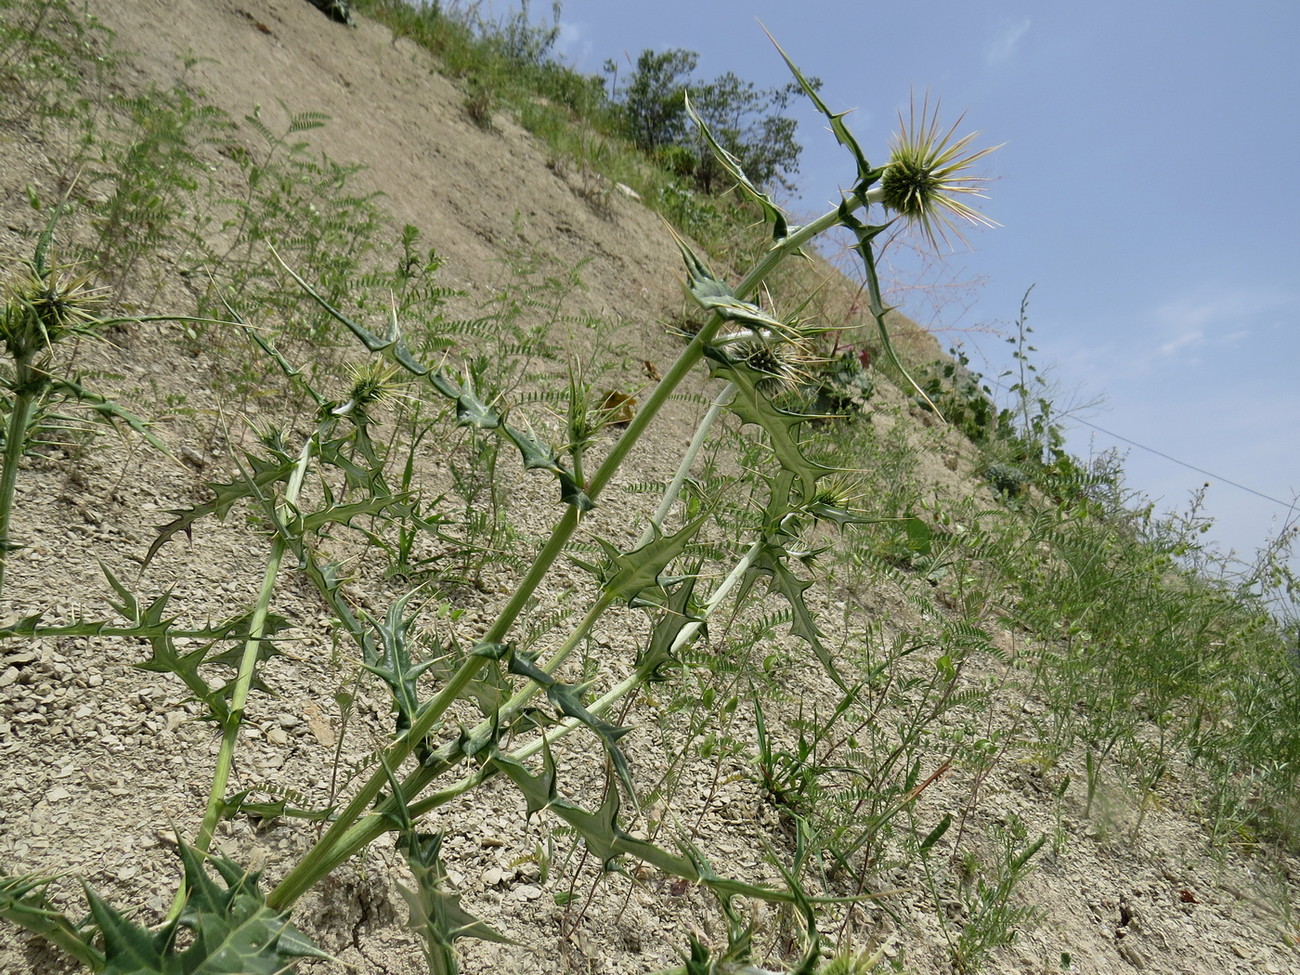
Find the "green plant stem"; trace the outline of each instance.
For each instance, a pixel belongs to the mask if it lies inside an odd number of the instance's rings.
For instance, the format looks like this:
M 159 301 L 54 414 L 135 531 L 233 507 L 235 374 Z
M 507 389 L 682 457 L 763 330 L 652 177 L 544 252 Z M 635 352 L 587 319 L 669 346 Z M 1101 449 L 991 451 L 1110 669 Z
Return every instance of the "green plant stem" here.
M 761 553 L 763 544 L 756 541 L 710 597 L 702 610 L 700 621 L 693 620 L 684 627 L 675 640 L 672 649 L 676 651 L 686 644 L 703 625 L 731 590 L 738 584 Z M 409 812 L 412 817 L 426 814 L 438 806 L 470 790 L 494 774 L 489 766 L 479 770 L 452 786 L 411 805 Z M 575 719 L 565 719 L 533 741 L 521 746 L 509 755 L 514 761 L 522 761 L 536 754 L 546 744 L 553 744 L 584 725 Z M 644 683 L 647 674 L 636 671 L 586 707 L 588 711 L 597 716 L 602 715 L 629 692 Z
M 659 506 L 646 529 L 639 538 L 638 545 L 644 545 L 652 540 L 656 529 L 661 529 L 664 521 L 676 502 L 698 455 L 713 425 L 736 393 L 736 386 L 728 381 L 702 419 L 672 481 L 667 488 Z
M 255 674 L 259 648 L 263 636 L 270 603 L 284 554 L 288 547 L 284 523 L 296 505 L 315 445 L 314 439 L 304 445 L 295 468 L 287 484 L 283 500 L 277 511 L 280 528 L 273 541 L 266 568 L 249 626 L 249 631 L 231 697 L 229 713 L 223 729 L 223 735 L 205 816 L 194 845 L 201 852 L 208 852 L 220 815 L 245 707 Z
M 446 711 L 461 697 L 487 660 L 472 655 L 426 705 L 408 732 L 389 746 L 378 771 L 364 784 L 320 840 L 268 896 L 268 904 L 277 909 L 288 907 L 325 875 L 391 827 L 391 820 L 373 813 L 368 822 L 358 822 L 388 784 L 388 769 L 398 768 L 441 720 Z M 628 453 L 689 372 L 702 359 L 706 340 L 720 322 L 696 335 L 669 370 L 586 486 L 587 495 L 594 500 L 624 461 Z M 568 507 L 523 579 L 483 639 L 484 643 L 501 643 L 565 547 L 579 523 L 580 513 L 575 506 Z
M 321 839 L 268 896 L 268 904 L 277 909 L 286 908 L 336 866 L 372 842 L 392 825 L 390 819 L 373 813 L 369 823 L 358 822 L 388 784 L 388 769 L 398 768 L 441 720 L 446 711 L 461 697 L 486 662 L 486 658 L 471 655 L 425 707 L 406 734 L 389 745 L 379 770 L 365 783 Z M 703 357 L 705 331 L 692 340 L 646 402 L 588 484 L 585 492 L 594 500 L 625 459 L 630 450 L 684 378 Z M 565 547 L 579 523 L 580 513 L 574 505 L 568 507 L 523 579 L 482 640 L 486 644 L 501 643 Z
M 615 601 L 614 597 L 603 593 L 574 628 L 564 643 L 547 661 L 541 669 L 551 676 L 581 643 L 598 621 Z M 469 735 L 471 741 L 485 741 L 495 723 L 500 726 L 507 726 L 525 704 L 543 688 L 535 683 L 529 683 L 501 706 L 494 721 L 482 721 Z M 417 792 L 424 784 L 416 785 L 416 778 L 422 770 L 418 770 L 405 784 L 407 793 Z
M 222 738 L 213 775 L 207 806 L 194 846 L 202 853 L 209 852 L 214 834 L 220 819 L 245 708 L 255 674 L 260 644 L 263 636 L 271 599 L 283 557 L 288 547 L 285 523 L 296 505 L 316 443 L 314 438 L 304 445 L 295 468 L 286 486 L 284 497 L 275 513 L 280 525 L 273 541 L 265 572 L 249 625 L 249 632 L 232 692 L 228 713 L 222 729 Z M 184 908 L 188 895 L 185 885 L 182 881 L 168 917 L 174 917 Z
M 755 542 L 710 597 L 700 615 L 701 620 L 692 620 L 683 627 L 674 641 L 672 651 L 677 651 L 691 639 L 705 623 L 714 610 L 740 581 L 761 553 L 763 546 L 762 542 Z M 592 714 L 600 715 L 645 680 L 645 674 L 634 672 L 586 707 Z M 540 751 L 544 739 L 551 744 L 582 725 L 573 719 L 565 719 L 532 742 L 520 747 L 510 757 L 520 760 L 530 757 Z
M 470 656 L 425 707 L 406 734 L 389 745 L 375 771 L 316 844 L 268 895 L 268 904 L 279 911 L 291 905 L 324 876 L 391 828 L 393 820 L 375 811 L 362 822 L 362 817 L 389 784 L 389 769 L 399 768 L 439 723 L 454 703 L 460 699 L 486 662 L 486 657 Z M 594 502 L 686 376 L 703 358 L 705 350 L 724 321 L 716 314 L 710 322 L 696 334 L 671 367 L 586 485 L 586 493 Z M 522 613 L 576 530 L 582 515 L 575 506 L 569 506 L 511 597 L 483 638 L 485 644 L 503 643 L 518 616 Z M 794 231 L 767 252 L 734 290 L 740 299 L 752 293 L 786 256 L 798 252 L 802 245 L 839 222 L 840 211 L 838 207 Z
M 15 396 L 7 427 L 3 463 L 3 470 L 0 474 L 0 593 L 2 595 L 9 552 L 14 548 L 9 535 L 16 484 L 20 462 L 26 447 L 28 429 L 34 410 L 36 397 L 30 392 L 18 392 Z M 15 369 L 16 376 L 22 376 L 26 370 Z

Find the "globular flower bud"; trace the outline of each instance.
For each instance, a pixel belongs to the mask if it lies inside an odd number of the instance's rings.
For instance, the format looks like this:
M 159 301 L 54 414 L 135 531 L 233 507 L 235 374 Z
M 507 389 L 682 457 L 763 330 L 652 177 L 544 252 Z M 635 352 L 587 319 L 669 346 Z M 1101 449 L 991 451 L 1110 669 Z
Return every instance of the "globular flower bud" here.
M 976 133 L 952 140 L 961 118 L 945 131 L 938 124 L 938 104 L 933 112 L 929 110 L 927 97 L 918 116 L 913 100 L 905 123 L 900 112 L 900 131 L 894 138 L 889 162 L 885 168 L 876 198 L 883 205 L 918 226 L 932 245 L 937 247 L 939 238 L 948 243 L 948 232 L 965 242 L 953 218 L 973 224 L 992 227 L 997 224 L 957 198 L 960 193 L 984 198 L 981 188 L 986 178 L 965 174 L 972 164 L 999 147 L 991 147 L 967 153 Z

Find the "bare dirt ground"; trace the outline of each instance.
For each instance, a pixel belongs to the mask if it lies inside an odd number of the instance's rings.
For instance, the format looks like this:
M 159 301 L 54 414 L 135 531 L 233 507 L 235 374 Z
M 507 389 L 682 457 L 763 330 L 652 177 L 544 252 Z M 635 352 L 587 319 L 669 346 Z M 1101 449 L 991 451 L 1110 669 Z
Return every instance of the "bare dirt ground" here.
M 366 19 L 349 29 L 332 23 L 303 0 L 120 0 L 94 9 L 132 57 L 126 83 L 171 85 L 189 51 L 202 56 L 189 77 L 236 120 L 261 104 L 268 119 L 307 110 L 333 117 L 312 141 L 337 160 L 364 164 L 361 185 L 381 192 L 397 223 L 415 223 L 448 261 L 442 275 L 471 310 L 500 278 L 503 250 L 542 252 L 559 270 L 585 263 L 571 308 L 616 320 L 636 359 L 664 363 L 673 348 L 661 325 L 680 310 L 679 255 L 657 216 L 614 189 L 592 204 L 590 177 L 548 159 L 548 152 L 504 114 L 485 132 L 466 117 L 463 95 L 423 52 Z M 218 743 L 178 682 L 134 669 L 146 650 L 120 641 L 77 638 L 0 645 L 0 871 L 61 874 L 84 879 L 109 900 L 158 917 L 169 904 L 179 874 L 169 836 L 194 834 Z M 1135 841 L 1128 838 L 1136 810 L 1124 793 L 1106 797 L 1105 812 L 1083 817 L 1082 769 L 1067 764 L 1075 783 L 1059 814 L 1032 767 L 1006 761 L 985 778 L 956 767 L 925 792 L 916 812 L 923 823 L 965 809 L 971 835 L 1016 814 L 1030 831 L 1058 836 L 1015 897 L 1043 911 L 1042 920 L 992 956 L 986 970 L 1001 972 L 1283 973 L 1300 970 L 1290 903 L 1300 895 L 1300 864 L 1209 854 L 1177 771 Z M 194 621 L 225 618 L 253 600 L 264 561 L 264 539 L 238 517 L 172 542 L 146 570 L 141 559 L 168 510 L 191 503 L 230 460 L 211 432 L 221 405 L 207 389 L 216 363 L 144 326 L 112 348 L 86 351 L 121 390 L 184 391 L 192 410 L 160 425 L 162 435 L 202 459 L 197 472 L 108 437 L 87 452 L 54 452 L 33 460 L 21 480 L 14 533 L 28 544 L 13 560 L 2 612 L 6 619 L 41 610 L 49 622 L 112 617 L 100 560 L 139 593 L 171 592 Z M 678 963 L 691 931 L 726 942 L 708 894 L 647 872 L 600 879 L 569 838 L 546 864 L 549 821 L 525 821 L 523 800 L 499 781 L 445 811 L 430 827 L 446 829 L 448 869 L 468 908 L 518 943 L 461 942 L 464 972 L 649 972 Z M 285 582 L 275 608 L 298 623 L 290 650 L 270 664 L 266 679 L 275 695 L 255 697 L 233 787 L 298 792 L 307 804 L 330 796 L 335 769 L 364 761 L 391 721 L 381 690 L 358 681 L 356 715 L 337 756 L 342 729 L 334 694 L 355 679 L 356 663 L 338 664 L 328 613 L 304 587 Z M 294 917 L 353 973 L 402 975 L 426 970 L 397 887 L 409 875 L 389 843 L 382 843 L 310 894 Z M 738 759 L 685 764 L 673 811 L 724 876 L 779 882 L 763 846 L 789 854 L 781 819 Z M 859 948 L 883 947 L 902 972 L 949 972 L 943 935 L 922 875 L 901 869 L 880 884 L 897 892 L 853 907 L 844 927 Z M 26 141 L 0 156 L 1 252 L 7 263 L 26 256 L 45 216 L 27 207 L 24 186 L 54 196 L 60 171 L 52 146 Z M 884 391 L 879 401 L 883 424 L 903 423 L 938 494 L 953 495 L 980 490 L 958 437 L 916 421 L 900 396 Z M 217 845 L 238 862 L 266 870 L 270 879 L 314 836 L 314 826 L 278 820 L 226 826 Z M 849 625 L 913 625 L 920 611 L 884 580 L 868 594 L 822 591 L 816 598 L 834 620 L 850 599 Z M 0 973 L 70 971 L 65 959 L 0 922 Z M 520 474 L 511 515 L 521 532 L 542 535 L 553 518 L 549 486 Z M 660 775 L 654 702 L 643 701 L 625 722 L 637 726 L 627 745 L 643 782 Z M 692 427 L 684 406 L 635 462 L 627 480 L 653 476 Z M 790 960 L 792 919 L 760 908 L 756 939 L 769 967 Z M 465 636 L 482 630 L 507 576 L 457 596 Z M 394 594 L 386 581 L 362 569 L 354 592 L 359 604 L 382 608 Z M 791 674 L 790 701 L 831 700 L 828 682 L 811 672 Z M 615 667 L 635 621 L 615 620 L 599 636 Z M 590 798 L 599 783 L 599 762 L 584 782 L 576 759 L 570 790 Z M 634 532 L 638 513 L 626 505 L 599 516 Z M 577 571 L 554 580 L 551 598 L 586 584 Z M 79 888 L 66 880 L 57 888 L 70 906 L 78 904 Z M 423 474 L 436 486 L 448 477 L 435 458 Z M 1025 651 L 1016 633 L 1001 632 L 1006 649 Z M 996 664 L 972 680 L 997 682 Z M 339 970 L 313 961 L 303 971 Z M 841 914 L 823 928 L 840 932 Z

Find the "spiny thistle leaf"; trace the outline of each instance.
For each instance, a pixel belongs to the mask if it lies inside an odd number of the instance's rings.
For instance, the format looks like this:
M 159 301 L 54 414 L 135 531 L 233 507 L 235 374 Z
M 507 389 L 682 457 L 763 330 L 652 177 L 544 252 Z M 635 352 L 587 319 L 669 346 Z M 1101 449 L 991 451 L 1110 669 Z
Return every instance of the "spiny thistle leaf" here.
M 613 598 L 626 601 L 631 606 L 663 606 L 668 598 L 667 587 L 679 582 L 680 578 L 664 577 L 663 572 L 672 561 L 683 553 L 688 544 L 711 515 L 707 513 L 670 535 L 663 535 L 657 525 L 652 525 L 653 533 L 651 540 L 630 552 L 622 553 L 605 539 L 596 539 L 608 558 L 605 565 L 598 567 L 576 560 L 584 568 L 596 576 L 605 592 Z
M 703 136 L 715 157 L 727 173 L 734 179 L 744 195 L 759 205 L 763 211 L 766 219 L 771 221 L 774 242 L 779 243 L 789 236 L 789 226 L 785 216 L 768 195 L 757 189 L 745 173 L 739 160 L 719 143 L 705 122 L 696 112 L 690 101 L 689 94 L 684 92 L 685 109 L 689 117 Z
M 638 672 L 645 674 L 648 681 L 658 681 L 667 679 L 666 670 L 679 662 L 674 653 L 674 647 L 681 632 L 688 624 L 702 623 L 704 618 L 702 608 L 693 598 L 699 564 L 691 566 L 682 582 L 673 589 L 663 606 L 661 614 L 654 624 L 648 643 L 636 662 Z M 702 625 L 696 635 L 700 635 L 704 629 Z
M 155 932 L 134 923 L 87 888 L 86 893 L 93 917 L 104 937 L 104 974 L 109 975 L 216 975 L 239 972 L 249 975 L 278 975 L 287 971 L 290 958 L 307 957 L 332 960 L 289 923 L 286 916 L 269 908 L 257 885 L 257 876 L 218 856 L 209 859 L 226 885 L 221 887 L 207 872 L 202 854 L 183 843 L 179 848 L 185 875 L 186 903 L 179 917 Z M 179 925 L 193 930 L 193 943 L 183 951 L 175 951 L 175 937 Z
M 114 424 L 121 422 L 143 438 L 153 447 L 168 456 L 173 456 L 167 444 L 151 432 L 149 423 L 140 417 L 101 395 L 88 390 L 73 380 L 55 377 L 51 379 L 51 389 L 72 398 L 94 410 L 103 419 Z
M 362 516 L 377 516 L 387 512 L 401 515 L 407 512 L 393 512 L 392 509 L 401 507 L 400 498 L 393 496 L 387 497 L 373 497 L 354 502 L 335 504 L 316 512 L 295 518 L 290 530 L 293 534 L 315 533 L 323 526 L 329 524 L 350 525 L 353 519 Z
M 633 787 L 627 760 L 616 742 L 632 729 L 612 725 L 590 712 L 581 702 L 581 687 L 562 683 L 529 660 L 516 652 L 511 654 L 508 665 L 509 673 L 526 677 L 545 689 L 548 699 L 566 716 L 579 721 L 594 731 L 601 740 L 620 779 L 631 792 Z
M 848 112 L 833 113 L 819 95 L 816 86 L 809 81 L 764 26 L 765 32 L 787 65 L 802 90 L 826 119 L 837 141 L 848 149 L 853 156 L 860 178 L 859 190 L 863 190 L 879 178 L 880 171 L 871 168 L 856 139 L 843 120 Z
M 134 594 L 101 561 L 101 568 L 119 600 L 110 604 L 129 622 L 126 626 L 113 626 L 103 621 L 86 621 L 55 627 L 39 627 L 39 616 L 30 617 L 9 628 L 5 633 L 52 637 L 63 636 L 108 636 L 141 638 L 150 641 L 153 655 L 146 661 L 134 665 L 141 670 L 173 674 L 180 678 L 196 700 L 206 704 L 213 718 L 222 722 L 229 715 L 225 699 L 232 684 L 214 688 L 199 672 L 200 667 L 219 665 L 237 668 L 243 652 L 242 645 L 248 639 L 251 617 L 247 613 L 230 619 L 218 625 L 196 629 L 178 628 L 176 618 L 165 615 L 171 594 L 169 589 L 144 608 Z M 288 619 L 273 613 L 267 615 L 258 649 L 259 660 L 267 660 L 277 652 L 271 637 L 290 626 Z M 174 640 L 179 637 L 203 642 L 201 646 L 183 653 L 178 652 Z M 241 646 L 232 646 L 217 653 L 212 652 L 221 642 L 238 642 Z M 266 687 L 255 679 L 253 687 L 265 691 Z
M 730 381 L 738 390 L 727 407 L 745 423 L 752 423 L 762 427 L 767 434 L 772 449 L 782 467 L 796 476 L 804 499 L 810 499 L 815 495 L 817 478 L 835 469 L 808 459 L 796 437 L 796 428 L 813 417 L 776 407 L 759 386 L 767 376 L 746 363 L 734 360 L 721 350 L 711 349 L 705 352 L 711 361 L 710 376 Z
M 244 645 L 250 637 L 252 621 L 251 611 L 227 621 L 218 631 L 221 635 L 202 650 L 206 652 L 220 640 L 229 642 L 230 646 L 219 653 L 205 657 L 203 662 L 207 664 L 222 665 L 237 669 L 244 653 Z M 264 662 L 279 653 L 272 638 L 277 634 L 290 628 L 292 624 L 285 616 L 268 611 L 261 627 L 258 650 L 258 662 Z
M 41 937 L 74 957 L 83 964 L 97 971 L 103 969 L 105 958 L 64 914 L 51 908 L 44 890 L 52 880 L 29 874 L 21 876 L 0 875 L 0 917 Z
M 417 684 L 419 677 L 435 663 L 434 657 L 417 664 L 412 663 L 407 637 L 408 628 L 412 620 L 405 616 L 406 607 L 416 591 L 412 590 L 391 604 L 382 623 L 372 621 L 371 625 L 379 638 L 381 649 L 376 651 L 372 641 L 365 641 L 363 648 L 363 666 L 383 680 L 390 689 L 396 714 L 396 729 L 399 736 L 405 734 L 413 724 L 421 707 Z
M 166 629 L 175 621 L 176 617 L 165 617 L 164 613 L 171 594 L 170 590 L 162 594 L 153 601 L 148 608 L 142 611 L 136 597 L 120 581 L 101 559 L 100 567 L 110 585 L 122 601 L 118 603 L 109 602 L 112 608 L 136 626 Z
M 383 478 L 379 463 L 368 457 L 376 465 L 376 469 L 369 469 L 356 463 L 343 453 L 342 447 L 348 441 L 336 439 L 327 439 L 318 443 L 319 455 L 322 461 L 345 472 L 347 490 L 356 490 L 378 495 L 388 495 L 392 493 L 383 486 Z
M 431 377 L 430 380 L 443 395 L 454 399 L 460 394 L 457 385 L 444 376 L 433 377 L 434 371 L 414 358 L 402 339 L 395 321 L 390 322 L 390 336 L 382 338 L 349 318 L 320 295 L 272 250 L 279 264 L 311 298 L 331 317 L 347 328 L 372 352 L 386 354 L 405 369 L 418 377 Z
M 258 876 L 221 857 L 208 857 L 226 885 L 224 890 L 208 874 L 201 854 L 185 843 L 177 849 L 182 859 L 188 896 L 179 922 L 194 932 L 194 944 L 179 957 L 184 972 L 246 972 L 252 975 L 275 975 L 286 970 L 285 959 L 297 957 L 309 957 L 332 960 L 331 956 L 317 948 L 281 914 L 268 907 L 257 885 Z
M 474 699 L 483 717 L 493 717 L 508 698 L 512 688 L 502 672 L 499 663 L 510 649 L 507 644 L 495 643 L 478 643 L 469 652 L 469 656 L 481 656 L 491 661 L 491 665 L 482 668 L 466 689 L 466 694 Z M 430 661 L 430 673 L 436 680 L 450 680 L 463 660 L 463 656 L 449 652 Z
M 790 328 L 786 323 L 767 314 L 754 304 L 737 298 L 727 284 L 713 274 L 705 263 L 673 228 L 669 227 L 669 231 L 676 243 L 685 263 L 688 279 L 686 287 L 689 294 L 702 307 L 723 319 L 758 332 L 769 331 L 784 335 L 789 333 Z
M 609 788 L 600 809 L 592 813 L 558 795 L 554 760 L 549 747 L 544 745 L 542 773 L 533 776 L 521 763 L 495 749 L 489 761 L 517 786 L 525 796 L 529 817 L 544 810 L 550 812 L 575 829 L 593 853 L 611 870 L 617 858 L 625 856 L 645 862 L 667 874 L 708 886 L 721 894 L 748 897 L 774 902 L 797 903 L 796 895 L 788 891 L 761 886 L 721 877 L 708 868 L 707 861 L 685 840 L 681 841 L 687 857 L 671 854 L 654 844 L 631 836 L 618 825 L 620 801 L 616 787 Z M 850 902 L 857 898 L 823 898 L 817 902 Z
M 439 395 L 454 401 L 458 425 L 498 430 L 520 450 L 526 469 L 541 469 L 551 472 L 559 482 L 562 502 L 586 512 L 595 506 L 571 474 L 560 466 L 554 452 L 544 447 L 531 436 L 503 423 L 501 416 L 478 398 L 468 383 L 462 386 L 441 371 L 427 367 L 414 358 L 402 340 L 396 320 L 390 321 L 390 332 L 388 338 L 381 338 L 366 328 L 354 322 L 319 295 L 281 260 L 281 264 L 294 279 L 329 315 L 349 329 L 370 351 L 390 356 L 397 364 L 418 377 L 425 378 Z
M 813 582 L 797 578 L 787 565 L 791 554 L 786 547 L 790 540 L 790 526 L 793 508 L 789 499 L 794 472 L 784 471 L 768 480 L 771 497 L 764 513 L 764 534 L 761 550 L 746 574 L 739 598 L 743 598 L 759 575 L 768 577 L 769 590 L 780 592 L 792 610 L 790 632 L 808 643 L 828 674 L 842 690 L 849 690 L 834 665 L 834 658 L 822 643 L 820 631 L 803 595 Z
M 146 553 L 144 564 L 148 565 L 166 542 L 178 532 L 183 531 L 189 536 L 194 522 L 209 515 L 214 515 L 219 519 L 223 519 L 235 503 L 244 499 L 261 497 L 263 489 L 288 478 L 296 464 L 293 460 L 275 464 L 260 459 L 250 454 L 246 457 L 252 468 L 252 476 L 223 483 L 211 482 L 206 485 L 216 496 L 209 502 L 186 509 L 173 509 L 169 513 L 177 516 L 174 520 L 159 528 L 159 534 Z
M 781 593 L 793 610 L 794 615 L 791 624 L 791 633 L 807 642 L 822 664 L 825 671 L 840 688 L 848 689 L 843 679 L 837 672 L 833 656 L 822 643 L 820 630 L 804 599 L 804 592 L 813 585 L 811 581 L 801 579 L 794 575 L 787 564 L 788 554 L 782 546 L 768 545 L 751 570 L 769 575 L 769 587 Z
M 457 426 L 470 426 L 478 429 L 493 430 L 500 427 L 502 421 L 499 414 L 476 396 L 470 378 L 467 374 L 454 400 Z
M 465 937 L 505 944 L 517 944 L 467 912 L 460 905 L 461 895 L 444 891 L 447 875 L 439 856 L 443 835 L 408 831 L 399 839 L 399 848 L 405 848 L 407 862 L 416 880 L 415 889 L 397 884 L 410 909 L 409 927 L 422 936 L 425 956 L 432 975 L 455 975 L 459 970 L 453 946 L 457 938 Z
M 592 510 L 594 503 L 586 494 L 570 473 L 561 467 L 556 454 L 553 449 L 542 444 L 533 436 L 507 424 L 503 426 L 502 432 L 520 451 L 522 460 L 526 469 L 540 469 L 552 473 L 560 484 L 562 501 L 575 507 L 582 512 Z
M 221 819 L 230 819 L 242 815 L 268 821 L 283 818 L 293 818 L 319 822 L 328 820 L 334 811 L 335 806 L 311 809 L 290 805 L 290 796 L 284 796 L 276 800 L 264 802 L 249 802 L 248 798 L 254 790 L 246 789 L 225 798 L 221 802 Z
M 530 818 L 550 808 L 559 801 L 556 768 L 553 755 L 547 741 L 543 738 L 543 769 L 535 776 L 528 772 L 522 765 L 497 750 L 493 751 L 491 760 L 520 790 L 526 801 L 526 818 Z
M 156 933 L 134 924 L 100 898 L 87 887 L 85 892 L 93 917 L 103 936 L 105 953 L 104 975 L 147 975 L 151 973 L 179 974 L 184 970 L 171 948 L 177 925 L 176 920 Z
M 178 653 L 174 641 L 176 634 L 169 632 L 148 636 L 153 652 L 148 660 L 134 665 L 140 670 L 174 674 L 184 683 L 195 699 L 206 706 L 212 719 L 220 723 L 228 719 L 230 713 L 226 699 L 234 689 L 234 680 L 215 686 L 199 673 L 200 667 L 225 666 L 237 671 L 241 662 L 251 623 L 251 614 L 244 614 L 209 632 L 214 638 L 187 653 Z M 279 652 L 270 638 L 291 625 L 286 618 L 270 612 L 266 617 L 257 650 L 258 663 L 264 662 Z M 269 688 L 255 674 L 249 687 L 270 694 Z M 218 653 L 211 652 L 221 641 L 230 641 L 230 645 Z
M 556 789 L 556 775 L 553 757 L 546 746 L 544 753 L 542 774 L 534 776 L 521 764 L 498 750 L 493 752 L 490 761 L 518 787 L 525 796 L 529 817 L 546 809 L 575 829 L 593 853 L 609 868 L 618 857 L 626 855 L 652 864 L 668 873 L 695 881 L 697 877 L 690 861 L 672 855 L 651 843 L 634 838 L 621 829 L 617 823 L 620 801 L 616 787 L 609 788 L 600 809 L 594 814 L 559 796 Z

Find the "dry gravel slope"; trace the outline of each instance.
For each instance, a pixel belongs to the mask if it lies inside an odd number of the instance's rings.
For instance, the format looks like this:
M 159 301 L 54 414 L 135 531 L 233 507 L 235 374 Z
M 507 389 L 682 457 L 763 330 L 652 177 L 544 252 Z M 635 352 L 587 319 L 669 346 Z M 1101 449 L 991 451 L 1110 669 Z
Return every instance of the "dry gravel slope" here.
M 353 30 L 334 25 L 303 0 L 121 0 L 95 9 L 134 58 L 126 82 L 171 85 L 187 52 L 203 55 L 192 74 L 211 100 L 238 119 L 260 103 L 272 123 L 288 112 L 320 111 L 333 117 L 314 141 L 338 161 L 363 163 L 362 186 L 383 192 L 397 221 L 415 224 L 449 261 L 442 277 L 468 292 L 467 310 L 499 276 L 506 250 L 540 250 L 563 269 L 586 261 L 576 306 L 626 323 L 625 338 L 653 361 L 669 353 L 658 322 L 681 307 L 677 252 L 656 215 L 615 192 L 598 211 L 570 167 L 548 167 L 547 152 L 505 116 L 485 132 L 465 118 L 462 92 L 437 74 L 424 53 L 364 19 Z M 126 667 L 139 651 L 110 643 L 67 641 L 0 648 L 0 861 L 7 870 L 72 871 L 119 901 L 161 910 L 173 882 L 174 862 L 160 837 L 172 826 L 191 832 L 213 746 L 208 730 L 192 721 L 178 688 Z M 1247 860 L 1205 858 L 1196 823 L 1180 815 L 1177 794 L 1148 815 L 1149 826 L 1137 847 L 1118 843 L 1071 810 L 1063 853 L 1043 860 L 1024 891 L 1047 919 L 990 964 L 993 971 L 1056 972 L 1066 951 L 1080 972 L 1275 973 L 1300 970 L 1300 958 L 1279 937 L 1278 889 Z M 137 562 L 163 512 L 193 496 L 194 475 L 149 464 L 115 446 L 75 464 L 54 455 L 24 476 L 18 531 L 32 542 L 15 567 L 7 613 L 40 605 L 52 619 L 106 614 L 98 557 L 146 587 L 173 584 L 178 604 L 219 616 L 250 600 L 258 578 L 255 545 L 237 524 L 210 528 L 189 549 L 174 545 L 143 578 Z M 648 971 L 673 961 L 688 927 L 705 922 L 704 897 L 659 883 L 600 887 L 587 921 L 560 949 L 559 911 L 531 865 L 515 863 L 543 835 L 537 825 L 522 827 L 521 804 L 508 789 L 495 789 L 454 813 L 465 826 L 448 844 L 471 908 L 509 931 L 521 946 L 470 945 L 466 972 Z M 304 593 L 287 592 L 283 608 L 302 619 L 303 650 L 277 662 L 271 683 L 284 692 L 258 715 L 239 772 L 242 785 L 320 784 L 334 733 L 325 688 L 338 682 L 328 665 L 328 619 Z M 343 871 L 304 907 L 303 915 L 325 944 L 361 973 L 422 971 L 393 882 L 392 852 L 380 851 Z M 900 876 L 905 891 L 886 911 L 860 910 L 858 936 L 879 935 L 918 972 L 943 971 L 939 932 L 927 917 L 913 877 Z M 772 814 L 743 780 L 725 786 L 710 820 L 712 853 L 723 873 L 759 870 L 751 836 Z M 7 257 L 22 255 L 41 216 L 24 209 L 22 187 L 58 170 L 25 145 L 1 162 Z M 1048 804 L 1032 774 L 1002 769 L 985 784 L 976 825 L 1017 813 L 1035 831 L 1053 828 Z M 975 490 L 964 448 L 954 434 L 909 425 L 926 474 L 943 493 Z M 124 386 L 169 382 L 201 399 L 208 362 L 162 348 L 116 367 Z M 234 828 L 226 848 L 269 865 L 306 841 L 301 830 Z M 57 972 L 62 962 L 0 926 L 0 972 Z M 965 800 L 971 786 L 955 774 L 925 795 L 932 816 Z M 867 599 L 876 612 L 907 620 L 908 604 L 884 587 Z M 362 695 L 361 714 L 382 724 L 385 704 Z M 524 512 L 523 525 L 542 531 L 549 514 Z M 182 441 L 197 434 L 178 424 L 170 432 Z M 470 622 L 488 607 L 467 605 Z

